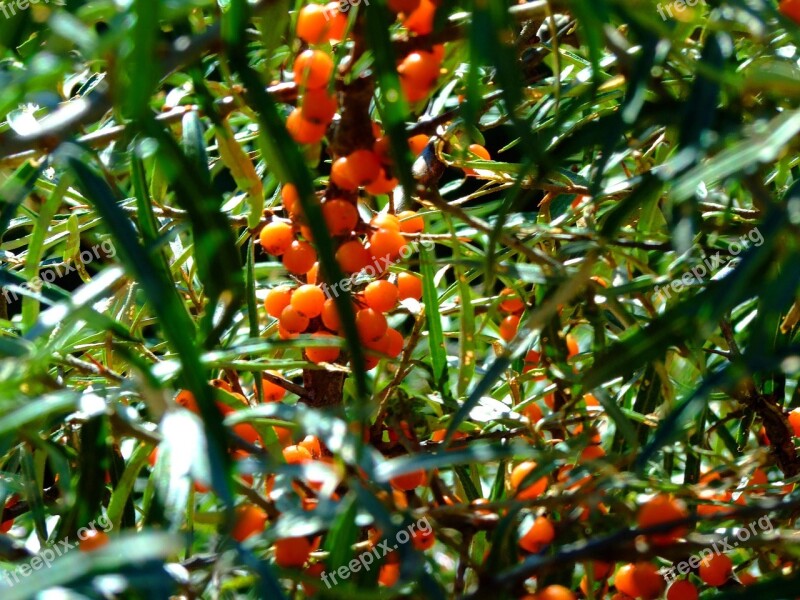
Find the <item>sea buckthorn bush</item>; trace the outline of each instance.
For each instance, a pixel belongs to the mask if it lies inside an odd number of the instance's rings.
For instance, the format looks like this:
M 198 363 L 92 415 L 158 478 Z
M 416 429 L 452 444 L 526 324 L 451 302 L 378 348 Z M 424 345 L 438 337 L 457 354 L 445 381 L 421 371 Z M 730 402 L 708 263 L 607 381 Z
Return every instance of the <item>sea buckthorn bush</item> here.
M 0 565 L 0 598 L 433 598 L 559 600 L 677 600 L 798 597 L 800 374 L 800 0 L 734 0 L 715 2 L 374 0 L 325 1 L 15 2 L 0 4 Z

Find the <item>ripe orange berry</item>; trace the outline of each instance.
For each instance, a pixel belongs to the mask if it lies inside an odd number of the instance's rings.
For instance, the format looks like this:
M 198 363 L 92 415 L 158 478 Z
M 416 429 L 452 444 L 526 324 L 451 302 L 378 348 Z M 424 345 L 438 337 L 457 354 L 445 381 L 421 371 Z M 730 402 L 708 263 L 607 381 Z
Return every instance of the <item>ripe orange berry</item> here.
M 292 226 L 288 223 L 280 221 L 272 221 L 264 226 L 260 233 L 260 243 L 262 247 L 267 253 L 277 256 L 284 254 L 290 247 L 294 239 Z
M 303 566 L 308 559 L 312 551 L 316 548 L 316 544 L 311 542 L 305 537 L 296 537 L 277 540 L 275 544 L 275 561 L 280 567 L 287 568 L 299 568 Z
M 308 435 L 297 445 L 307 450 L 314 459 L 318 459 L 321 455 L 321 446 L 319 441 L 316 437 L 312 435 Z
M 547 517 L 541 516 L 536 518 L 531 526 L 523 536 L 519 538 L 519 545 L 525 550 L 532 553 L 537 553 L 545 546 L 551 543 L 555 537 L 555 529 L 552 523 Z
M 364 299 L 369 307 L 379 312 L 387 312 L 393 309 L 397 303 L 399 296 L 399 292 L 396 286 L 388 281 L 384 280 L 377 280 L 368 284 L 364 291 Z
M 536 423 L 543 418 L 543 413 L 540 407 L 534 403 L 531 403 L 522 410 L 522 414 L 528 418 L 532 423 Z
M 378 213 L 370 221 L 370 226 L 377 230 L 382 229 L 386 229 L 399 232 L 401 231 L 400 222 L 397 216 L 387 213 Z
M 419 5 L 413 10 L 403 22 L 403 25 L 409 30 L 419 35 L 427 35 L 432 33 L 436 6 L 431 0 L 420 0 Z
M 310 319 L 320 315 L 326 298 L 324 293 L 321 288 L 315 285 L 306 284 L 297 288 L 293 293 L 291 299 L 291 306 L 300 314 Z
M 666 600 L 698 600 L 699 595 L 696 587 L 689 580 L 680 580 L 674 582 L 668 589 L 666 593 Z
M 334 63 L 330 56 L 323 51 L 309 49 L 301 53 L 295 60 L 293 69 L 294 73 L 294 80 L 297 85 L 303 85 L 308 89 L 315 89 L 325 87 L 330 79 L 334 69 Z
M 508 288 L 504 288 L 500 293 L 500 297 L 508 297 L 508 298 L 500 302 L 499 306 L 502 311 L 508 313 L 515 313 L 523 311 L 525 307 L 524 301 L 517 296 L 516 292 Z
M 384 336 L 388 328 L 387 320 L 382 313 L 371 308 L 368 308 L 357 311 L 356 315 L 356 324 L 360 339 L 365 342 L 374 341 L 378 340 Z
M 779 10 L 783 15 L 799 24 L 800 24 L 800 0 L 782 0 L 779 6 Z
M 391 479 L 390 482 L 391 486 L 401 491 L 410 491 L 425 484 L 427 477 L 424 470 L 418 470 L 402 475 L 397 476 Z
M 535 499 L 544 493 L 547 488 L 548 482 L 546 475 L 531 483 L 522 489 L 518 489 L 528 474 L 532 472 L 537 466 L 535 462 L 531 461 L 525 461 L 516 466 L 512 471 L 510 478 L 510 484 L 513 489 L 517 490 L 516 498 L 520 500 Z
M 732 572 L 733 566 L 731 559 L 723 554 L 716 554 L 701 561 L 698 571 L 699 577 L 707 584 L 714 587 L 718 587 L 724 584 L 729 578 Z
M 800 408 L 796 408 L 788 414 L 788 420 L 792 428 L 795 437 L 800 437 Z
M 415 211 L 403 211 L 397 215 L 399 220 L 400 230 L 405 233 L 415 234 L 423 232 L 425 224 L 422 216 L 419 216 Z
M 516 335 L 520 321 L 520 317 L 517 315 L 509 315 L 502 320 L 499 325 L 499 329 L 500 337 L 507 342 L 510 342 Z
M 286 389 L 266 379 L 262 379 L 262 402 L 279 402 L 286 394 Z
M 388 6 L 391 11 L 395 13 L 404 13 L 408 14 L 418 8 L 421 0 L 388 0 Z
M 661 594 L 664 584 L 664 580 L 653 564 L 646 562 L 640 562 L 635 564 L 631 563 L 623 566 L 616 573 L 614 582 L 617 590 L 634 598 L 640 598 L 643 600 L 652 600 L 656 598 Z
M 288 183 L 281 188 L 281 196 L 284 208 L 289 213 L 293 213 L 299 206 L 299 195 L 295 185 Z
M 267 521 L 267 515 L 262 509 L 254 505 L 248 504 L 244 504 L 236 508 L 234 524 L 231 533 L 231 537 L 237 541 L 241 542 L 250 537 L 263 531 Z
M 325 5 L 326 10 L 330 24 L 327 35 L 329 41 L 336 42 L 343 40 L 347 29 L 348 21 L 346 14 L 340 10 L 340 2 L 334 1 Z
M 400 573 L 400 567 L 399 563 L 388 563 L 381 566 L 378 579 L 379 584 L 386 587 L 394 586 L 399 581 Z
M 86 533 L 86 537 L 79 541 L 79 550 L 85 552 L 92 552 L 108 544 L 109 540 L 109 536 L 104 532 L 93 529 Z
M 332 236 L 341 236 L 349 234 L 355 229 L 359 219 L 358 211 L 355 205 L 345 200 L 339 199 L 326 200 L 322 205 L 322 213 L 328 229 Z
M 284 254 L 282 262 L 284 267 L 291 273 L 298 275 L 303 275 L 309 271 L 317 260 L 317 254 L 313 247 L 307 242 L 299 241 L 295 240 Z
M 351 181 L 360 186 L 368 185 L 377 179 L 382 170 L 381 163 L 378 156 L 371 150 L 364 149 L 360 149 L 353 152 L 347 156 L 344 164 L 345 172 L 345 176 Z
M 404 342 L 402 335 L 396 330 L 392 328 L 387 328 L 386 337 L 388 338 L 388 342 L 386 346 L 385 354 L 392 358 L 396 358 L 403 352 Z
M 287 464 L 299 464 L 310 461 L 313 457 L 311 452 L 305 447 L 301 445 L 291 445 L 284 448 L 282 452 Z
M 321 346 L 317 347 L 309 347 L 304 350 L 308 359 L 316 364 L 325 362 L 330 363 L 334 362 L 340 356 L 340 351 L 338 347 L 334 346 Z M 312 335 L 317 338 L 328 337 L 334 337 L 329 334 L 324 332 L 318 332 Z
M 357 190 L 359 186 L 357 182 L 351 177 L 350 166 L 347 157 L 341 157 L 332 162 L 330 176 L 330 181 L 340 189 L 353 192 Z
M 196 400 L 194 396 L 191 391 L 185 390 L 181 390 L 178 394 L 175 399 L 176 403 L 185 408 L 195 413 L 199 413 L 199 408 L 197 404 Z
M 417 550 L 422 551 L 430 549 L 435 544 L 435 534 L 432 529 L 425 531 L 413 531 L 411 538 L 412 543 Z
M 321 314 L 321 318 L 324 326 L 328 329 L 335 332 L 339 330 L 341 325 L 335 301 L 333 298 L 329 298 L 324 302 Z
M 214 387 L 223 390 L 227 392 L 232 392 L 232 388 L 230 384 L 226 381 L 221 379 L 212 379 L 209 383 Z
M 553 584 L 546 587 L 540 591 L 535 596 L 536 600 L 575 600 L 575 594 L 565 587 L 557 584 Z
M 430 140 L 430 137 L 424 134 L 419 134 L 409 138 L 408 142 L 412 155 L 416 157 L 420 155 L 428 144 Z
M 440 63 L 432 53 L 425 51 L 414 51 L 405 57 L 398 68 L 398 72 L 401 78 L 404 78 L 409 85 L 419 88 L 431 88 L 439 76 Z
M 326 13 L 326 8 L 320 5 L 310 4 L 305 6 L 299 11 L 297 20 L 296 33 L 298 37 L 309 44 L 318 44 L 328 40 L 329 19 Z
M 638 528 L 643 529 L 652 527 L 662 524 L 683 519 L 688 516 L 688 511 L 684 502 L 665 494 L 659 494 L 647 502 L 640 508 L 637 518 Z M 686 526 L 680 526 L 663 533 L 652 534 L 648 537 L 655 545 L 664 545 L 669 544 L 684 536 L 687 530 Z
M 418 301 L 422 298 L 422 279 L 417 275 L 407 272 L 402 272 L 398 274 L 397 281 L 397 286 L 400 300 L 411 298 Z
M 328 93 L 326 89 L 322 88 L 315 90 L 309 90 L 304 94 L 301 105 L 301 112 L 304 119 L 310 122 L 326 126 L 332 121 L 337 111 L 338 106 L 337 101 L 335 96 Z
M 391 193 L 397 186 L 399 182 L 396 178 L 391 178 L 387 177 L 385 170 L 381 169 L 379 176 L 371 183 L 365 186 L 365 190 L 372 195 L 382 195 Z
M 310 322 L 308 318 L 301 314 L 289 304 L 282 312 L 279 319 L 280 325 L 283 329 L 290 333 L 300 333 L 304 331 L 308 328 Z
M 287 286 L 279 286 L 269 290 L 265 298 L 265 307 L 267 314 L 274 318 L 279 318 L 284 308 L 290 304 L 292 290 Z
M 288 116 L 286 122 L 286 128 L 293 140 L 299 144 L 314 144 L 320 142 L 325 136 L 327 129 L 327 124 L 321 124 L 308 120 L 304 117 L 300 108 L 295 108 Z
M 379 229 L 370 236 L 370 252 L 373 257 L 377 259 L 385 259 L 394 261 L 400 257 L 407 244 L 405 238 L 397 231 L 389 229 Z
M 491 160 L 491 156 L 489 152 L 486 148 L 481 145 L 477 144 L 471 144 L 468 148 L 469 152 L 484 160 Z M 468 167 L 463 169 L 465 174 L 470 175 L 474 175 L 477 173 L 474 169 Z M 472 161 L 476 158 L 472 156 L 468 156 L 466 160 Z
M 341 245 L 336 253 L 336 259 L 344 273 L 349 275 L 360 271 L 370 264 L 372 260 L 370 253 L 359 240 L 351 240 Z

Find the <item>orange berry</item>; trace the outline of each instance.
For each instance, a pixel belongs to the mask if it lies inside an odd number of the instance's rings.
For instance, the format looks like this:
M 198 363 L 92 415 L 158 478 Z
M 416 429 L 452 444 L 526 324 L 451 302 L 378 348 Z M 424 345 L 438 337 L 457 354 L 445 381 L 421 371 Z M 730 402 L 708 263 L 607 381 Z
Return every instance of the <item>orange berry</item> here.
M 386 337 L 388 337 L 388 341 L 385 354 L 392 358 L 396 358 L 402 353 L 404 345 L 404 340 L 401 334 L 396 330 L 392 328 L 387 328 Z
M 338 108 L 336 97 L 328 93 L 326 89 L 323 88 L 314 90 L 307 90 L 303 97 L 301 105 L 301 113 L 304 120 L 320 125 L 327 126 L 333 120 Z
M 400 475 L 390 479 L 390 485 L 401 491 L 410 491 L 425 484 L 427 477 L 424 470 L 418 470 L 402 475 Z
M 350 166 L 347 157 L 340 157 L 333 162 L 331 166 L 330 177 L 330 181 L 342 190 L 354 192 L 359 188 L 358 183 L 351 177 Z
M 698 570 L 699 577 L 707 584 L 714 587 L 718 587 L 724 584 L 729 578 L 732 573 L 733 564 L 730 558 L 723 554 L 716 554 L 702 560 Z
M 435 535 L 432 529 L 425 531 L 413 531 L 411 535 L 411 541 L 415 548 L 420 551 L 424 551 L 430 549 L 435 544 Z
M 420 3 L 420 0 L 388 0 L 388 6 L 391 11 L 395 13 L 404 13 L 408 14 L 417 9 Z
M 346 14 L 340 11 L 340 2 L 334 1 L 325 5 L 325 9 L 328 14 L 328 18 L 330 23 L 327 35 L 328 40 L 337 42 L 343 40 L 347 29 L 348 21 Z
M 402 272 L 398 274 L 397 281 L 397 286 L 399 295 L 399 299 L 413 299 L 419 301 L 422 297 L 422 279 L 417 275 L 407 272 Z
M 424 134 L 419 134 L 409 138 L 408 142 L 412 155 L 416 157 L 420 155 L 428 144 L 430 140 L 430 137 Z
M 287 306 L 289 306 L 292 294 L 292 289 L 287 286 L 280 286 L 269 290 L 265 298 L 265 308 L 268 314 L 274 318 L 279 318 L 283 309 Z
M 108 544 L 109 540 L 109 536 L 104 532 L 93 529 L 87 532 L 85 538 L 79 541 L 79 550 L 83 552 L 92 552 Z
M 305 537 L 297 537 L 293 538 L 286 538 L 275 541 L 275 561 L 281 568 L 300 568 L 306 563 L 311 553 L 315 549 L 316 544 L 311 542 Z
M 432 33 L 436 6 L 431 0 L 420 0 L 419 5 L 408 16 L 403 22 L 403 25 L 409 30 L 419 35 L 427 35 Z
M 231 533 L 231 537 L 237 541 L 241 542 L 250 537 L 263 531 L 267 521 L 267 515 L 262 509 L 254 505 L 248 504 L 244 504 L 236 508 L 234 524 Z
M 298 337 L 298 332 L 291 332 L 285 329 L 279 322 L 278 328 L 278 332 L 280 339 L 285 340 L 293 339 Z
M 334 69 L 334 63 L 330 56 L 323 51 L 309 49 L 301 53 L 296 59 L 293 66 L 294 80 L 297 85 L 303 85 L 309 89 L 321 88 L 327 85 L 330 79 Z
M 335 301 L 333 298 L 329 298 L 324 302 L 321 314 L 321 318 L 324 326 L 328 329 L 335 332 L 339 330 L 341 325 Z
M 212 379 L 209 383 L 214 387 L 223 390 L 227 392 L 232 392 L 232 388 L 230 384 L 226 381 L 221 379 Z
M 405 57 L 398 68 L 398 72 L 401 78 L 405 79 L 409 85 L 420 88 L 432 86 L 438 78 L 439 74 L 440 66 L 439 62 L 432 53 L 425 51 L 414 51 Z
M 368 284 L 364 291 L 364 299 L 369 307 L 379 312 L 387 312 L 393 309 L 397 303 L 399 296 L 398 288 L 387 280 L 377 280 Z
M 403 95 L 407 101 L 412 104 L 419 102 L 427 98 L 431 88 L 424 86 L 419 86 L 414 82 L 404 78 L 400 78 L 400 84 Z
M 286 128 L 293 140 L 299 144 L 314 144 L 320 142 L 325 136 L 327 129 L 327 124 L 321 124 L 308 120 L 304 117 L 300 108 L 296 108 L 288 115 L 286 123 Z
M 378 579 L 379 584 L 386 587 L 390 587 L 396 584 L 400 576 L 400 567 L 399 563 L 389 563 L 381 566 Z
M 308 328 L 310 322 L 308 318 L 301 314 L 291 306 L 288 306 L 282 311 L 279 319 L 280 325 L 283 329 L 290 333 L 300 333 L 304 331 Z
M 334 362 L 340 356 L 340 351 L 338 347 L 334 346 L 316 346 L 306 348 L 305 351 L 308 360 L 317 364 L 325 362 L 330 363 Z M 329 334 L 324 332 L 318 332 L 312 335 L 316 338 L 329 337 L 334 337 Z
M 393 230 L 398 232 L 401 231 L 400 223 L 398 217 L 392 214 L 386 213 L 378 213 L 370 221 L 370 226 L 376 230 L 383 229 Z
M 279 256 L 285 253 L 290 247 L 294 239 L 293 228 L 289 223 L 278 221 L 272 221 L 264 226 L 260 233 L 260 243 L 263 249 L 268 253 L 272 255 Z
M 306 279 L 307 283 L 315 285 L 318 283 L 319 269 L 319 263 L 315 262 L 311 269 L 306 273 Z
M 370 264 L 372 260 L 370 253 L 359 240 L 351 240 L 341 245 L 336 253 L 336 259 L 344 273 L 349 275 L 360 271 Z
M 361 149 L 353 152 L 346 157 L 345 167 L 346 177 L 351 181 L 360 186 L 367 185 L 371 183 L 377 179 L 382 171 L 381 163 L 378 157 L 372 150 Z
M 321 446 L 319 440 L 315 436 L 309 435 L 299 442 L 298 446 L 304 448 L 311 454 L 312 458 L 317 459 L 321 456 Z
M 279 385 L 265 379 L 262 379 L 262 402 L 279 402 L 286 394 L 286 389 Z
M 477 144 L 471 144 L 468 148 L 469 152 L 484 160 L 491 160 L 491 156 L 487 149 L 481 145 Z M 468 167 L 463 169 L 466 175 L 475 175 L 476 171 L 473 169 Z M 471 161 L 475 160 L 475 156 L 468 156 L 467 160 Z
M 579 354 L 580 350 L 579 345 L 575 337 L 571 334 L 567 334 L 566 339 L 566 343 L 568 351 L 568 357 L 570 358 L 578 354 Z
M 405 239 L 399 232 L 389 229 L 379 229 L 370 236 L 370 252 L 373 257 L 377 259 L 381 259 L 385 258 L 393 261 L 400 257 L 407 244 Z
M 415 234 L 423 232 L 425 223 L 423 218 L 413 211 L 403 211 L 397 215 L 400 220 L 399 224 L 401 232 Z
M 596 581 L 604 579 L 608 577 L 613 569 L 613 563 L 602 561 L 593 561 L 591 565 L 594 580 Z
M 680 580 L 674 582 L 668 589 L 666 593 L 666 600 L 698 600 L 699 595 L 696 586 L 687 580 Z
M 782 0 L 779 6 L 779 10 L 783 15 L 797 23 L 800 24 L 800 0 Z
M 309 44 L 318 44 L 326 40 L 328 25 L 328 17 L 323 6 L 314 4 L 310 4 L 305 6 L 299 11 L 297 20 L 296 33 L 299 38 Z
M 287 464 L 299 464 L 307 462 L 313 459 L 312 453 L 305 447 L 301 445 L 291 445 L 284 448 L 282 452 Z
M 525 461 L 516 466 L 512 471 L 510 478 L 510 484 L 513 489 L 517 490 L 516 498 L 520 500 L 535 499 L 544 493 L 547 488 L 548 482 L 546 475 L 531 483 L 522 489 L 518 489 L 525 479 L 537 466 L 535 462 L 531 461 Z
M 399 182 L 394 178 L 388 178 L 384 169 L 381 169 L 379 176 L 371 183 L 365 186 L 365 190 L 372 195 L 382 195 L 391 193 L 397 186 Z
M 326 200 L 322 205 L 322 211 L 324 220 L 329 231 L 332 236 L 341 236 L 350 234 L 355 228 L 359 219 L 358 211 L 355 205 L 345 200 L 338 199 Z
M 523 311 L 525 307 L 524 301 L 517 296 L 516 292 L 515 292 L 509 288 L 504 288 L 500 293 L 500 297 L 510 297 L 500 302 L 499 306 L 502 311 L 508 313 L 515 313 Z
M 365 342 L 374 341 L 378 340 L 384 336 L 388 328 L 387 320 L 382 313 L 371 308 L 367 308 L 358 311 L 356 315 L 356 326 L 361 340 Z
M 300 314 L 310 319 L 320 315 L 326 298 L 324 293 L 321 288 L 315 285 L 306 284 L 297 288 L 292 295 L 291 300 L 291 306 Z
M 199 413 L 199 408 L 193 393 L 187 390 L 181 390 L 178 394 L 175 399 L 176 403 L 185 408 L 195 413 Z
M 308 272 L 317 260 L 317 254 L 313 247 L 307 242 L 299 241 L 295 240 L 284 254 L 282 262 L 284 267 L 291 273 L 298 275 L 302 275 Z
M 570 590 L 563 586 L 556 584 L 545 587 L 535 595 L 536 600 L 575 600 L 576 596 Z
M 662 524 L 683 519 L 689 515 L 684 502 L 665 494 L 659 494 L 641 506 L 637 518 L 638 528 L 643 529 L 653 527 Z M 677 539 L 683 537 L 688 529 L 684 526 L 679 526 L 667 532 L 649 535 L 649 539 L 656 545 L 664 545 L 672 543 Z
M 537 553 L 545 546 L 551 543 L 555 537 L 555 529 L 552 523 L 547 517 L 541 516 L 535 518 L 534 522 L 524 535 L 519 538 L 519 545 L 525 550 L 532 553 Z
M 664 585 L 664 581 L 662 577 L 658 572 L 655 566 L 647 562 L 640 562 L 635 564 L 631 563 L 623 566 L 618 570 L 615 576 L 615 585 L 617 590 L 634 598 L 640 598 L 643 600 L 652 600 L 656 598 L 661 594 Z
M 600 403 L 597 399 L 593 394 L 585 394 L 583 397 L 585 403 L 587 407 L 599 407 Z
M 800 437 L 800 408 L 796 408 L 788 414 L 788 420 L 792 428 L 795 437 Z
M 499 329 L 500 337 L 507 342 L 510 342 L 516 335 L 520 321 L 520 317 L 516 315 L 509 315 L 500 322 Z
M 284 208 L 289 213 L 294 213 L 296 208 L 299 208 L 299 195 L 295 185 L 288 183 L 281 188 L 281 196 Z
M 532 423 L 536 423 L 543 418 L 543 413 L 540 407 L 534 403 L 531 403 L 522 410 L 522 414 L 526 416 Z

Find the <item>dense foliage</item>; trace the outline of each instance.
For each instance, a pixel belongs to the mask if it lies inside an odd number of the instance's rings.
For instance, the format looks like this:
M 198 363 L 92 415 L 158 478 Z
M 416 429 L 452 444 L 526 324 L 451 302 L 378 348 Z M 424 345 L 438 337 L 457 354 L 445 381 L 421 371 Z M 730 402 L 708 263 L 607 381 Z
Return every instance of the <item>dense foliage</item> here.
M 796 598 L 798 586 L 800 374 L 800 0 L 551 1 L 349 0 L 327 4 L 301 0 L 16 1 L 0 4 L 0 507 L 0 598 L 130 598 L 615 598 Z

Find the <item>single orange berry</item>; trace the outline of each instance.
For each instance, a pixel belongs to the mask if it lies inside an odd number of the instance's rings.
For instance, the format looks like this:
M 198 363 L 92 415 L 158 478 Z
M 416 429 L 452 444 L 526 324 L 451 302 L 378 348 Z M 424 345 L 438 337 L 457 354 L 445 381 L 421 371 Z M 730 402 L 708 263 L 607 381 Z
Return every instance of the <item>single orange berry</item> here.
M 536 468 L 537 464 L 532 461 L 525 461 L 516 466 L 512 471 L 510 478 L 510 484 L 513 489 L 517 491 L 516 498 L 520 500 L 534 499 L 542 495 L 547 488 L 548 480 L 545 476 L 529 484 L 522 489 L 518 489 L 527 476 Z
M 348 19 L 345 13 L 340 10 L 340 2 L 334 1 L 325 5 L 325 9 L 327 13 L 330 23 L 327 35 L 328 40 L 334 42 L 343 41 L 348 23 Z
M 319 263 L 317 260 L 314 264 L 310 270 L 305 274 L 307 283 L 315 285 L 318 283 L 319 269 Z
M 699 577 L 707 584 L 714 587 L 718 587 L 724 584 L 729 578 L 732 572 L 733 564 L 730 558 L 723 554 L 717 554 L 702 560 L 698 570 Z
M 318 44 L 325 41 L 328 27 L 328 19 L 324 6 L 314 4 L 310 4 L 305 6 L 299 11 L 297 20 L 296 33 L 299 38 L 309 44 Z
M 402 491 L 410 491 L 425 484 L 427 477 L 424 470 L 418 470 L 402 475 L 396 476 L 390 480 L 390 484 L 395 488 Z
M 436 5 L 430 0 L 420 0 L 419 5 L 408 16 L 403 22 L 403 25 L 409 30 L 419 35 L 427 35 L 433 32 L 433 25 L 436 8 Z
M 532 553 L 538 553 L 545 546 L 551 543 L 555 538 L 555 529 L 550 519 L 544 516 L 540 516 L 536 518 L 531 526 L 523 536 L 519 538 L 519 545 L 525 550 Z
M 697 589 L 689 580 L 680 580 L 674 582 L 668 589 L 666 593 L 666 600 L 698 600 L 699 596 Z
M 435 544 L 435 534 L 432 529 L 425 531 L 413 531 L 411 538 L 412 543 L 417 550 L 422 551 L 430 549 Z
M 362 149 L 353 152 L 347 156 L 344 164 L 346 171 L 346 178 L 360 186 L 368 185 L 377 179 L 382 170 L 380 159 L 372 150 Z
M 322 363 L 324 362 L 331 363 L 338 359 L 340 352 L 339 348 L 335 346 L 316 346 L 306 348 L 305 353 L 308 359 L 316 364 Z M 312 335 L 316 338 L 333 337 L 329 334 L 324 332 L 318 332 Z
M 557 584 L 553 584 L 546 587 L 540 591 L 535 596 L 536 600 L 575 600 L 575 594 L 565 587 Z
M 286 389 L 281 386 L 262 377 L 262 402 L 279 402 L 286 394 Z M 277 373 L 273 373 L 271 374 L 277 375 Z
M 319 440 L 315 436 L 309 435 L 299 442 L 298 446 L 304 448 L 311 454 L 312 458 L 316 459 L 320 458 L 321 454 L 321 446 Z
M 392 587 L 399 581 L 400 573 L 400 567 L 399 563 L 388 563 L 381 566 L 378 579 L 379 584 L 386 587 Z
M 309 319 L 300 313 L 290 305 L 282 311 L 279 319 L 280 325 L 283 329 L 290 333 L 300 333 L 306 330 L 310 323 Z
M 185 408 L 195 413 L 199 413 L 199 408 L 193 393 L 187 390 L 181 390 L 178 394 L 175 399 L 176 403 Z
M 795 437 L 800 437 L 800 408 L 796 408 L 788 414 L 788 420 L 792 428 Z
M 79 541 L 79 550 L 85 552 L 92 552 L 108 544 L 109 540 L 109 536 L 104 532 L 93 529 L 87 532 L 85 537 Z
M 329 298 L 324 302 L 321 314 L 321 318 L 324 326 L 328 329 L 335 332 L 339 331 L 341 324 L 335 301 L 333 298 Z
M 287 464 L 299 464 L 310 461 L 313 457 L 311 452 L 305 447 L 301 445 L 292 445 L 284 448 L 282 452 Z
M 272 255 L 279 256 L 285 253 L 290 247 L 294 239 L 293 228 L 289 223 L 278 221 L 272 221 L 264 226 L 261 231 L 259 237 L 262 248 L 268 253 Z
M 277 540 L 275 544 L 275 561 L 281 568 L 300 568 L 306 563 L 312 551 L 316 548 L 316 544 L 312 543 L 305 537 L 296 537 Z
M 274 318 L 279 318 L 284 308 L 290 304 L 292 293 L 292 289 L 287 286 L 279 286 L 269 290 L 265 298 L 265 308 L 268 314 Z
M 440 64 L 432 53 L 425 51 L 415 51 L 407 55 L 398 67 L 398 72 L 401 78 L 404 78 L 411 85 L 417 87 L 431 87 L 439 77 Z
M 388 328 L 386 334 L 388 341 L 385 353 L 388 357 L 396 358 L 402 353 L 404 345 L 404 340 L 402 335 L 396 330 L 392 328 Z
M 286 123 L 286 128 L 293 140 L 299 144 L 314 144 L 320 142 L 325 136 L 327 129 L 327 124 L 321 124 L 313 122 L 304 118 L 300 108 L 296 108 L 288 115 Z
M 664 580 L 654 565 L 647 562 L 641 562 L 634 564 L 629 564 L 625 565 L 618 570 L 615 576 L 615 585 L 617 590 L 634 598 L 640 598 L 643 600 L 652 600 L 660 596 L 664 586 Z
M 324 293 L 321 288 L 315 285 L 306 284 L 297 288 L 293 293 L 291 299 L 291 306 L 300 314 L 310 319 L 320 315 L 326 298 Z
M 397 231 L 389 229 L 379 229 L 370 236 L 370 252 L 373 257 L 377 259 L 385 259 L 393 261 L 400 258 L 407 245 L 405 238 Z
M 396 178 L 391 178 L 387 177 L 385 170 L 381 169 L 379 176 L 371 183 L 365 186 L 365 190 L 372 195 L 377 195 L 390 194 L 397 186 L 399 182 Z
M 397 216 L 387 213 L 377 213 L 370 221 L 370 226 L 376 230 L 385 229 L 399 232 L 401 229 L 400 222 Z
M 302 99 L 301 108 L 302 117 L 307 121 L 320 125 L 326 126 L 330 124 L 334 117 L 338 108 L 338 104 L 335 96 L 328 93 L 325 88 L 313 90 L 307 90 Z
M 688 516 L 688 511 L 684 502 L 665 494 L 659 494 L 644 504 L 638 512 L 637 523 L 640 530 L 683 519 Z M 686 526 L 680 526 L 666 532 L 648 535 L 649 539 L 656 545 L 664 545 L 669 544 L 684 536 L 687 530 Z
M 307 242 L 299 241 L 295 240 L 284 254 L 282 262 L 284 267 L 291 273 L 298 275 L 302 275 L 308 272 L 317 260 L 317 254 L 313 247 Z
M 500 302 L 499 306 L 502 311 L 508 313 L 515 313 L 523 311 L 525 307 L 524 301 L 520 298 L 518 296 L 515 291 L 509 288 L 504 288 L 500 293 L 501 298 L 507 298 Z
M 402 272 L 398 274 L 397 281 L 397 286 L 400 299 L 413 299 L 419 301 L 422 297 L 422 279 L 417 275 L 407 272 Z
M 358 311 L 356 315 L 356 324 L 360 339 L 365 342 L 378 340 L 384 336 L 388 328 L 388 324 L 384 315 L 380 312 L 371 308 L 367 308 Z
M 484 160 L 491 160 L 491 156 L 489 152 L 486 148 L 481 145 L 477 144 L 473 144 L 468 147 L 469 152 Z M 477 173 L 474 169 L 468 167 L 463 169 L 466 175 L 474 175 Z M 476 157 L 468 157 L 467 160 L 473 161 Z
M 509 315 L 500 322 L 499 329 L 500 337 L 507 342 L 510 342 L 516 335 L 520 321 L 520 317 L 517 315 Z
M 234 524 L 231 533 L 231 537 L 237 541 L 241 542 L 263 531 L 267 521 L 267 515 L 262 509 L 254 505 L 248 504 L 236 507 Z
M 349 162 L 347 157 L 341 157 L 332 162 L 330 176 L 330 181 L 340 189 L 353 192 L 357 190 L 359 186 L 356 180 L 353 179 L 351 174 Z
M 226 381 L 221 379 L 215 378 L 209 382 L 212 386 L 218 389 L 221 389 L 225 391 L 230 393 L 233 391 L 231 385 Z
M 370 264 L 372 260 L 370 253 L 359 240 L 351 240 L 341 245 L 336 253 L 336 258 L 339 265 L 344 272 L 349 275 L 360 271 Z
M 296 59 L 293 66 L 294 76 L 294 80 L 297 85 L 303 85 L 309 89 L 323 88 L 329 81 L 334 69 L 334 63 L 330 56 L 323 51 L 309 49 L 301 53 Z
M 568 357 L 570 358 L 580 353 L 580 348 L 576 338 L 571 334 L 567 334 L 566 339 L 566 343 L 568 351 Z
M 416 234 L 423 232 L 425 224 L 423 217 L 412 211 L 403 211 L 397 215 L 399 220 L 400 230 L 405 233 Z
M 396 286 L 388 281 L 384 280 L 377 280 L 368 284 L 364 291 L 364 299 L 369 307 L 379 312 L 387 312 L 393 309 L 397 303 L 399 296 L 399 292 Z
M 430 140 L 430 137 L 424 134 L 419 134 L 409 138 L 408 142 L 412 155 L 416 157 L 420 155 L 428 144 Z
M 782 14 L 796 23 L 800 24 L 800 0 L 782 0 L 779 6 L 779 10 Z
M 329 231 L 332 236 L 342 236 L 350 234 L 355 228 L 359 220 L 358 210 L 354 204 L 345 200 L 339 199 L 326 200 L 322 205 L 322 211 L 324 220 Z

